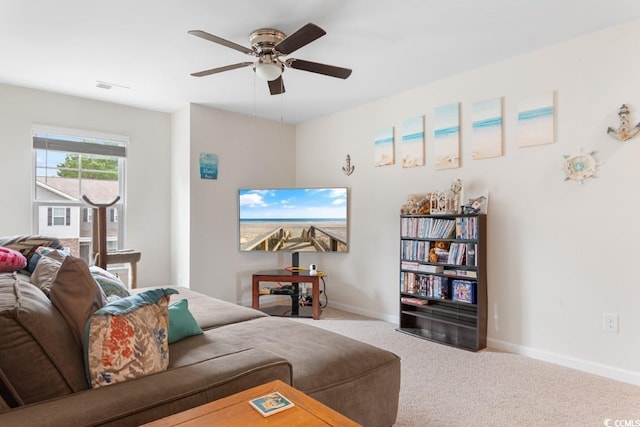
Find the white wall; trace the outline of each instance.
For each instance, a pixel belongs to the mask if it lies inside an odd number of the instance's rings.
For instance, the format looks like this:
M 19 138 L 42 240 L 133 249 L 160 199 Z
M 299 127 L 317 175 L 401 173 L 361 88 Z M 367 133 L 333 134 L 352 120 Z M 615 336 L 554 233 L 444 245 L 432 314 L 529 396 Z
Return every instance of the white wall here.
M 640 58 L 632 53 L 640 49 L 640 20 L 469 72 L 334 115 L 299 125 L 296 134 L 296 185 L 345 185 L 351 187 L 351 217 L 350 254 L 320 257 L 316 263 L 329 274 L 329 295 L 336 306 L 396 321 L 398 317 L 399 237 L 399 210 L 409 193 L 447 189 L 455 178 L 462 178 L 467 194 L 489 188 L 488 245 L 489 309 L 488 338 L 491 347 L 517 352 L 640 384 L 640 311 L 636 302 L 640 299 L 640 284 L 633 271 L 640 253 L 640 223 L 634 217 L 640 206 L 635 189 L 640 178 L 640 137 L 622 143 L 605 134 L 608 126 L 618 127 L 617 109 L 624 103 L 631 105 L 633 126 L 640 120 Z M 422 114 L 426 115 L 427 166 L 404 170 L 400 165 L 373 167 L 373 134 L 383 126 L 395 126 L 398 142 L 401 120 Z M 552 91 L 557 91 L 557 143 L 544 146 L 517 148 L 515 124 L 519 97 Z M 469 138 L 471 131 L 471 103 L 499 96 L 504 96 L 504 156 L 494 159 L 472 160 Z M 454 170 L 436 171 L 433 166 L 433 107 L 461 101 L 462 167 Z M 596 179 L 582 183 L 563 181 L 563 155 L 580 153 L 580 148 L 597 151 L 596 158 L 603 163 Z M 620 333 L 615 334 L 603 332 L 603 312 L 619 314 Z M 341 173 L 347 153 L 357 168 L 349 178 Z
M 190 244 L 189 239 L 190 231 L 190 161 L 191 156 L 190 149 L 190 107 L 187 106 L 181 110 L 172 114 L 171 161 L 171 271 L 171 283 L 182 286 L 190 287 Z
M 238 189 L 245 188 L 285 187 L 294 185 L 295 174 L 295 130 L 291 125 L 249 117 L 192 104 L 190 112 L 190 254 L 190 288 L 228 301 L 248 303 L 251 299 L 251 273 L 256 270 L 283 267 L 290 264 L 290 256 L 281 254 L 239 253 Z M 200 180 L 198 158 L 200 153 L 217 153 L 219 160 L 218 180 Z
M 126 247 L 142 250 L 142 258 L 138 265 L 138 282 L 153 285 L 167 285 L 169 280 L 170 201 L 169 186 L 171 122 L 168 114 L 7 85 L 0 84 L 0 180 L 3 184 L 0 202 L 0 235 L 29 234 L 32 226 L 31 193 L 33 158 L 31 128 L 35 124 L 130 136 L 127 152 L 126 175 Z

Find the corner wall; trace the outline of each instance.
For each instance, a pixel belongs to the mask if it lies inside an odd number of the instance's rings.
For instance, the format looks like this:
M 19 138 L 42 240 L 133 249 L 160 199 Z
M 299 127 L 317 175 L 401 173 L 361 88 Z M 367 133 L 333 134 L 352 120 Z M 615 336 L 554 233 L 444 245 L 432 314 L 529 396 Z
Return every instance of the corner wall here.
M 190 146 L 190 107 L 187 106 L 181 110 L 172 114 L 171 161 L 171 226 L 170 230 L 171 240 L 170 250 L 171 254 L 171 283 L 179 286 L 190 287 L 190 270 L 189 266 L 190 252 L 189 236 L 190 224 L 190 211 L 189 207 L 191 202 L 190 193 Z
M 639 256 L 640 222 L 634 219 L 640 205 L 634 189 L 640 179 L 640 137 L 622 143 L 606 135 L 607 126 L 619 126 L 618 109 L 624 102 L 631 106 L 632 127 L 640 120 L 640 59 L 632 54 L 640 49 L 640 20 L 442 80 L 363 106 L 299 125 L 296 130 L 296 185 L 342 185 L 350 187 L 350 251 L 348 255 L 304 256 L 303 265 L 315 261 L 329 276 L 328 291 L 334 306 L 398 322 L 399 210 L 409 194 L 448 189 L 453 179 L 462 178 L 466 195 L 490 189 L 488 220 L 489 346 L 640 384 L 640 312 L 637 308 L 640 287 L 632 269 Z M 519 149 L 516 138 L 517 101 L 520 97 L 556 91 L 556 144 Z M 500 96 L 504 97 L 504 156 L 495 159 L 471 160 L 471 103 Z M 433 167 L 433 107 L 461 101 L 462 167 L 438 172 Z M 402 120 L 418 115 L 426 115 L 426 166 L 404 170 L 398 162 Z M 581 183 L 563 181 L 563 155 L 579 154 L 581 146 L 586 151 L 597 151 L 596 158 L 602 163 L 597 178 Z M 373 167 L 373 139 L 375 131 L 386 126 L 396 126 L 396 165 Z M 620 333 L 615 334 L 603 332 L 603 312 L 619 314 Z M 341 171 L 348 153 L 357 169 L 349 178 Z
M 230 302 L 246 302 L 251 300 L 251 275 L 254 270 L 280 268 L 290 265 L 290 259 L 285 254 L 239 253 L 238 189 L 245 188 L 286 187 L 295 184 L 295 129 L 291 125 L 240 115 L 193 104 L 190 108 L 190 139 L 189 160 L 190 164 L 189 185 L 190 209 L 189 218 L 190 288 Z M 219 161 L 218 180 L 200 180 L 198 158 L 200 153 L 217 154 Z

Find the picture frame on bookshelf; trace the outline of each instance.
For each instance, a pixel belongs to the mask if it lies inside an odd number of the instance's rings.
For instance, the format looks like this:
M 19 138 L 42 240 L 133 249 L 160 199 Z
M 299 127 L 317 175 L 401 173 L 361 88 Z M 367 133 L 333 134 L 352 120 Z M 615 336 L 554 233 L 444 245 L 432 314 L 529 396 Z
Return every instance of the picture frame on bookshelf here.
M 475 304 L 476 302 L 475 288 L 476 284 L 475 282 L 466 280 L 451 280 L 452 296 L 452 300 L 454 301 L 466 303 L 471 304 Z

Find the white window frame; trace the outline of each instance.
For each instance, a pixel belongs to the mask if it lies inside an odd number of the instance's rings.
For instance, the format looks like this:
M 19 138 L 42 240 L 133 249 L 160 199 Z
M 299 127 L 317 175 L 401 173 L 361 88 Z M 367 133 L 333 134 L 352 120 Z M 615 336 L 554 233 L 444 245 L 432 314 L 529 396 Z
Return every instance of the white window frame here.
M 69 226 L 68 219 L 69 214 L 68 207 L 56 206 L 48 208 L 51 209 L 51 226 Z M 62 219 L 62 223 L 56 223 L 56 219 Z M 62 215 L 57 215 L 56 213 L 62 210 Z
M 32 177 L 31 194 L 32 206 L 32 229 L 35 233 L 38 230 L 39 210 L 41 206 L 53 207 L 57 206 L 64 207 L 85 207 L 89 206 L 83 200 L 64 202 L 42 201 L 36 200 L 37 159 L 36 160 L 35 134 L 47 134 L 80 138 L 87 138 L 101 140 L 120 142 L 122 148 L 116 149 L 118 155 L 113 156 L 119 157 L 119 174 L 118 179 L 120 200 L 111 207 L 117 209 L 118 227 L 118 249 L 123 249 L 125 247 L 125 225 L 126 217 L 125 213 L 126 201 L 126 183 L 125 162 L 129 144 L 129 137 L 124 135 L 112 134 L 100 132 L 51 126 L 39 124 L 33 124 L 31 130 L 31 138 L 33 142 Z M 105 152 L 100 154 L 107 155 L 112 155 L 109 152 L 109 146 L 105 145 Z M 64 141 L 62 141 L 60 147 L 65 147 Z M 75 145 L 76 150 L 69 150 L 69 152 L 78 151 Z M 75 141 L 74 144 L 82 144 Z M 121 153 L 123 148 L 124 154 Z

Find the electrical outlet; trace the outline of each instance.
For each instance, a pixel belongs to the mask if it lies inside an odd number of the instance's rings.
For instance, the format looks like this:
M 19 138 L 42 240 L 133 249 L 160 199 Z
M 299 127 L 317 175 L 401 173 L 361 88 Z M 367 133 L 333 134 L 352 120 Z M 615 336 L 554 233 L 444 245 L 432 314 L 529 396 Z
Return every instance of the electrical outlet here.
M 614 333 L 618 333 L 618 315 L 614 313 L 603 313 L 603 330 L 606 332 Z

